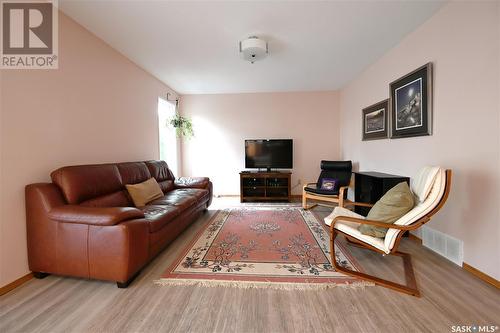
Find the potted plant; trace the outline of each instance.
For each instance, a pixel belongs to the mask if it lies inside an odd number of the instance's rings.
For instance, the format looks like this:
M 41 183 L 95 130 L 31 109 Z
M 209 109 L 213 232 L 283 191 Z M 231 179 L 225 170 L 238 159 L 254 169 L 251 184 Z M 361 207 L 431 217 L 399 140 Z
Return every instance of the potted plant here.
M 167 119 L 168 124 L 169 124 L 174 127 L 176 131 L 177 137 L 184 137 L 188 139 L 195 135 L 194 134 L 191 119 L 186 117 L 181 116 L 178 112 L 176 115 L 168 120 Z

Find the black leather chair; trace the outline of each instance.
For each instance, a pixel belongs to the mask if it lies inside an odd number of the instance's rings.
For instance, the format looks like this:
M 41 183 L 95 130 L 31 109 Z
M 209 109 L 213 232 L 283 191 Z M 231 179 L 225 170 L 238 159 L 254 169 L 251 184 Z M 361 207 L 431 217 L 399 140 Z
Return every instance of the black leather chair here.
M 327 161 L 323 160 L 321 163 L 321 173 L 316 183 L 308 183 L 303 187 L 302 202 L 303 209 L 309 209 L 314 207 L 320 203 L 317 203 L 310 206 L 307 205 L 307 199 L 309 199 L 337 204 L 341 207 L 344 207 L 344 203 L 347 197 L 347 190 L 351 182 L 352 168 L 352 161 Z M 338 186 L 332 190 L 321 189 L 322 182 L 324 178 L 336 179 L 338 182 Z

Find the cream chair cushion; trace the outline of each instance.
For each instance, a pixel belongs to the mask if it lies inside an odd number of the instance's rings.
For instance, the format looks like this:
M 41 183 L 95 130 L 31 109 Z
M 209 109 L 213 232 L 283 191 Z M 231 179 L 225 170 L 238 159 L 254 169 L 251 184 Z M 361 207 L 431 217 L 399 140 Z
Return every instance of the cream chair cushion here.
M 416 197 L 418 201 L 423 202 L 428 196 L 434 183 L 434 181 L 439 171 L 439 167 L 430 166 L 426 166 L 421 169 L 417 174 L 412 181 L 411 185 L 411 189 Z
M 343 221 L 340 221 L 335 224 L 336 229 L 350 235 L 355 238 L 367 243 L 385 252 L 386 250 L 384 243 L 384 239 L 362 234 L 358 229 L 359 223 Z M 361 219 L 365 219 L 365 217 L 361 215 L 342 207 L 335 207 L 332 213 L 324 219 L 325 223 L 330 226 L 334 218 L 338 216 L 345 216 L 357 218 Z
M 445 192 L 446 180 L 446 173 L 444 169 L 438 167 L 437 173 L 428 172 L 427 176 L 433 178 L 428 196 L 423 201 L 418 203 L 415 207 L 395 222 L 396 225 L 410 225 L 427 214 L 438 205 Z M 383 251 L 388 254 L 392 250 L 400 230 L 396 229 L 389 229 L 384 239 L 361 234 L 358 229 L 359 223 L 340 221 L 336 223 L 335 228 L 374 247 Z M 366 218 L 345 208 L 336 207 L 331 214 L 324 219 L 325 224 L 330 225 L 335 217 L 340 216 L 346 216 L 364 219 Z M 427 179 L 420 180 L 425 183 L 429 181 Z
M 419 203 L 411 210 L 394 223 L 397 225 L 410 225 L 427 214 L 438 205 L 445 192 L 446 180 L 446 173 L 444 169 L 438 167 L 438 171 L 434 179 L 430 191 L 427 197 L 424 201 Z M 385 247 L 390 251 L 394 245 L 397 237 L 400 231 L 396 229 L 389 229 L 384 240 Z M 429 177 L 433 177 L 433 175 L 429 173 Z

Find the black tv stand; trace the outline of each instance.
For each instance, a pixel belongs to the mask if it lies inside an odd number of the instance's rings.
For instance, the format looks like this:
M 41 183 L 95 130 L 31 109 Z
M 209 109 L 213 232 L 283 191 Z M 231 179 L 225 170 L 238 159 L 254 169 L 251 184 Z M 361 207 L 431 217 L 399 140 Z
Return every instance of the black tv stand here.
M 248 172 L 242 171 L 240 174 L 240 202 L 255 201 L 286 201 L 290 202 L 291 198 L 291 172 L 260 172 L 262 171 L 254 172 Z

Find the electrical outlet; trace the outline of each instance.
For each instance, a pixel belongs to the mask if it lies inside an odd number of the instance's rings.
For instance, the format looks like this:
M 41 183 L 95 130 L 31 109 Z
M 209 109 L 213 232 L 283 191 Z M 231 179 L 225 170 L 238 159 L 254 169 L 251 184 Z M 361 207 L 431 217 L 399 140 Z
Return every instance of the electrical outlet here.
M 302 180 L 300 179 L 298 179 L 297 182 L 298 185 L 302 184 Z

